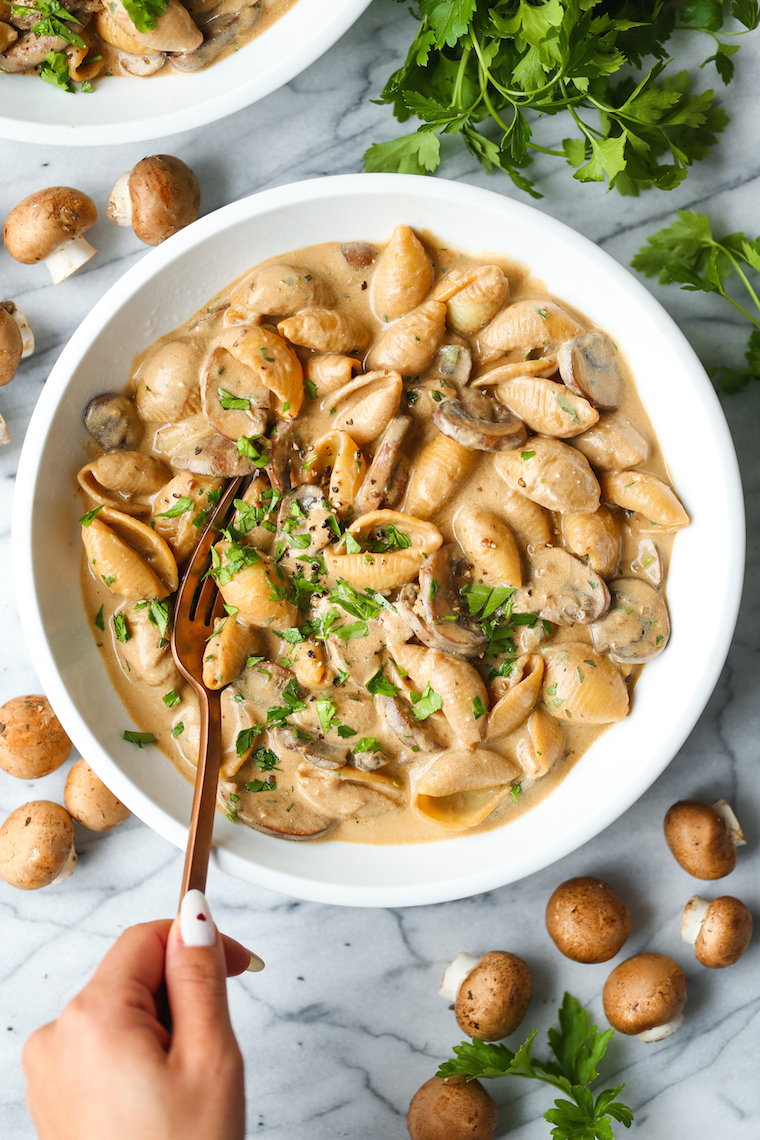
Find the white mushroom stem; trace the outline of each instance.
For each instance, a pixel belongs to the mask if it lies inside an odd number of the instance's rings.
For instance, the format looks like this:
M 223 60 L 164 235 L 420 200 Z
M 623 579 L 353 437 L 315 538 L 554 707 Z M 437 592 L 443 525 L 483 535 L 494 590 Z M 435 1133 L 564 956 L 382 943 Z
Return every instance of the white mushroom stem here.
M 729 804 L 724 798 L 714 802 L 712 806 L 716 811 L 724 820 L 728 829 L 730 838 L 735 846 L 746 845 L 746 840 L 743 831 L 735 814 Z
M 77 270 L 94 256 L 97 252 L 83 236 L 62 245 L 44 260 L 44 264 L 48 267 L 54 284 L 60 283 Z
M 21 358 L 24 359 L 31 355 L 34 351 L 35 345 L 34 335 L 26 317 L 18 307 L 14 307 L 10 315 L 12 316 L 18 327 L 22 338 L 22 351 Z
M 642 1032 L 637 1035 L 639 1039 L 645 1042 L 656 1042 L 662 1040 L 671 1035 L 681 1026 L 684 1020 L 684 1013 L 679 1013 L 674 1019 L 661 1025 Z
M 131 226 L 132 220 L 132 205 L 129 190 L 129 183 L 131 171 L 122 174 L 118 179 L 110 196 L 107 211 L 108 217 L 119 226 Z
M 444 973 L 438 994 L 447 1000 L 455 1003 L 460 988 L 466 977 L 481 963 L 482 957 L 475 957 L 466 952 L 461 952 L 453 961 Z
M 683 941 L 693 946 L 695 944 L 710 905 L 709 901 L 695 895 L 690 899 L 685 908 L 681 928 L 681 934 Z
M 67 878 L 73 873 L 77 858 L 76 852 L 73 845 L 63 866 L 57 876 L 52 880 L 51 885 L 61 882 Z

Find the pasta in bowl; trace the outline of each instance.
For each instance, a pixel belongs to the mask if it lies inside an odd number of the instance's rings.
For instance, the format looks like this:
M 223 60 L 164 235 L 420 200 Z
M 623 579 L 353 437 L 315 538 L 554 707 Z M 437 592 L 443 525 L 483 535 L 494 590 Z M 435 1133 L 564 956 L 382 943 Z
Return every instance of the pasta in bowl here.
M 690 469 L 665 416 L 639 426 L 650 446 L 660 437 L 679 492 L 703 484 L 686 500 L 693 522 L 678 536 L 670 569 L 668 605 L 677 635 L 663 654 L 668 614 L 643 565 L 653 544 L 667 566 L 667 533 L 686 522 L 684 514 L 636 519 L 636 508 L 617 504 L 616 464 L 599 464 L 609 432 L 596 424 L 635 418 L 608 378 L 593 403 L 565 381 L 589 385 L 586 357 L 618 356 L 622 389 L 634 391 L 621 357 L 625 349 L 638 378 L 637 338 L 626 339 L 619 313 L 655 304 L 627 278 L 611 309 L 598 296 L 610 297 L 616 274 L 600 259 L 605 288 L 576 287 L 570 308 L 554 279 L 576 237 L 528 211 L 468 188 L 433 187 L 422 208 L 407 179 L 362 179 L 349 196 L 345 179 L 325 181 L 330 209 L 303 186 L 282 230 L 289 242 L 263 244 L 259 270 L 229 260 L 231 219 L 218 216 L 213 242 L 184 252 L 198 263 L 212 250 L 240 280 L 227 290 L 217 264 L 210 289 L 171 314 L 144 343 L 133 378 L 134 410 L 152 409 L 134 452 L 165 465 L 161 490 L 135 493 L 96 483 L 106 499 L 84 535 L 109 511 L 140 523 L 182 563 L 187 535 L 213 487 L 247 461 L 252 479 L 218 545 L 216 573 L 230 612 L 210 651 L 209 670 L 225 684 L 228 724 L 223 795 L 233 821 L 220 818 L 218 858 L 238 874 L 309 897 L 369 904 L 455 897 L 533 870 L 606 823 L 660 771 L 674 739 L 666 681 L 690 635 L 680 605 L 688 601 L 688 575 L 679 570 L 679 552 L 700 530 L 699 498 L 709 481 Z M 162 598 L 116 598 L 102 579 L 116 576 L 107 568 L 88 581 L 89 630 L 99 611 L 110 644 L 117 608 L 130 631 L 116 652 L 133 651 L 160 630 Z M 174 771 L 155 749 L 122 742 L 125 725 L 110 697 L 107 748 L 136 781 L 167 803 L 156 783 L 171 783 L 177 841 L 183 833 Z M 132 707 L 136 731 L 166 739 L 181 722 L 179 767 L 192 768 L 192 708 L 168 677 L 156 686 L 154 706 L 166 719 L 149 723 Z M 430 278 L 398 300 L 380 286 L 394 247 L 415 242 L 430 264 Z M 629 462 L 624 491 L 654 516 L 652 488 L 669 488 L 657 453 Z M 545 423 L 529 419 L 525 379 L 565 388 L 570 432 L 556 435 L 554 387 Z M 88 361 L 79 406 L 124 388 L 125 372 L 95 356 Z M 505 211 L 523 224 L 509 255 L 541 272 L 545 285 L 494 252 L 487 222 Z M 260 305 L 267 274 L 285 282 L 284 262 L 311 291 L 288 313 L 281 295 Z M 468 272 L 498 282 L 495 266 L 509 283 L 484 303 L 447 306 L 470 284 Z M 514 347 L 495 321 L 529 336 L 533 319 L 550 326 L 559 343 Z M 330 842 L 285 845 L 276 836 L 297 829 Z M 334 220 L 335 196 L 354 215 L 349 232 Z M 631 677 L 652 656 L 626 717 Z M 455 216 L 460 192 L 482 228 Z M 381 218 L 359 229 L 370 192 Z M 670 374 L 683 366 L 681 341 L 666 361 Z M 292 385 L 293 358 L 302 370 L 302 406 Z M 129 304 L 134 316 L 152 294 L 143 286 Z M 104 692 L 102 664 L 83 648 Z M 401 203 L 407 220 L 387 246 Z M 640 637 L 650 621 L 662 622 L 663 633 Z M 518 348 L 530 375 L 513 374 Z M 196 380 L 179 383 L 180 357 Z M 425 476 L 425 454 L 435 445 L 436 461 Z M 595 549 L 593 566 L 587 524 L 594 518 Z M 598 448 L 591 461 L 572 440 Z M 538 234 L 555 226 L 542 254 Z M 593 739 L 609 721 L 617 721 L 607 738 Z M 266 367 L 251 378 L 256 351 Z M 104 461 L 89 449 L 87 470 Z M 161 269 L 149 279 L 160 296 Z M 448 467 L 442 448 L 462 459 Z M 253 427 L 238 435 L 241 413 Z M 455 329 L 470 318 L 478 332 Z M 715 418 L 707 395 L 703 418 Z M 166 417 L 168 393 L 177 405 Z

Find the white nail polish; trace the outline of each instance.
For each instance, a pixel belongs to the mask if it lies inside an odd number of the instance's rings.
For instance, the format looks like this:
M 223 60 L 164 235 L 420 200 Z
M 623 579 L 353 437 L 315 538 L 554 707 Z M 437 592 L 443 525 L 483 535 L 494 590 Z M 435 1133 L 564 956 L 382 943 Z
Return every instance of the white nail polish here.
M 259 956 L 249 951 L 250 958 L 249 963 L 245 970 L 248 972 L 261 972 L 265 967 L 265 963 Z
M 201 891 L 194 889 L 188 891 L 183 898 L 180 907 L 180 935 L 185 946 L 200 947 L 212 947 L 216 941 L 216 929 L 205 896 Z

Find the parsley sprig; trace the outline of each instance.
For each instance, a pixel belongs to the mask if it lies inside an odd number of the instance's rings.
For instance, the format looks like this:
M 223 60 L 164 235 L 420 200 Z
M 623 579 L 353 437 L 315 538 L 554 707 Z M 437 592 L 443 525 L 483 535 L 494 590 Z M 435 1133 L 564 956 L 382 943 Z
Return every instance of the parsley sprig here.
M 634 257 L 631 265 L 649 277 L 657 276 L 661 284 L 678 283 L 684 290 L 717 293 L 731 304 L 754 325 L 745 354 L 748 367 L 736 370 L 720 367 L 711 370 L 713 375 L 719 377 L 724 391 L 735 392 L 752 380 L 760 380 L 760 298 L 744 267 L 751 272 L 760 273 L 760 237 L 753 240 L 738 232 L 719 238 L 713 236 L 709 220 L 703 215 L 681 209 L 676 222 L 652 235 Z M 735 270 L 747 292 L 751 302 L 747 309 L 726 290 L 726 281 Z
M 553 1126 L 551 1136 L 556 1140 L 613 1140 L 612 1120 L 618 1121 L 628 1129 L 633 1121 L 633 1112 L 617 1099 L 625 1085 L 601 1091 L 595 1099 L 588 1086 L 599 1077 L 597 1068 L 613 1035 L 612 1028 L 600 1034 L 595 1025 L 590 1025 L 588 1015 L 572 995 L 566 992 L 559 1013 L 559 1029 L 553 1028 L 548 1031 L 549 1045 L 555 1060 L 540 1061 L 531 1055 L 537 1031 L 533 1031 L 516 1053 L 503 1045 L 486 1043 L 476 1039 L 453 1048 L 456 1058 L 441 1065 L 436 1076 L 442 1078 L 463 1074 L 468 1080 L 516 1076 L 538 1080 L 559 1090 L 567 1099 L 557 1099 L 543 1117 Z
M 672 70 L 667 48 L 680 8 L 685 29 L 714 34 L 723 23 L 721 0 L 690 0 L 685 6 L 660 0 L 582 0 L 415 0 L 410 10 L 420 23 L 404 64 L 388 79 L 379 102 L 391 105 L 400 123 L 414 115 L 422 122 L 416 132 L 372 147 L 365 153 L 365 170 L 422 173 L 434 172 L 441 162 L 440 136 L 456 135 L 486 169 L 502 168 L 519 188 L 536 198 L 541 196 L 524 172 L 536 151 L 566 160 L 580 182 L 605 181 L 629 196 L 647 188 L 672 189 L 683 181 L 692 162 L 705 158 L 729 119 L 715 104 L 712 89 L 692 94 L 688 72 Z M 566 114 L 570 135 L 562 140 L 561 149 L 541 146 L 532 139 L 535 116 Z M 758 25 L 758 0 L 732 0 L 731 16 L 749 30 Z M 730 81 L 736 47 L 718 40 L 713 59 L 724 82 Z

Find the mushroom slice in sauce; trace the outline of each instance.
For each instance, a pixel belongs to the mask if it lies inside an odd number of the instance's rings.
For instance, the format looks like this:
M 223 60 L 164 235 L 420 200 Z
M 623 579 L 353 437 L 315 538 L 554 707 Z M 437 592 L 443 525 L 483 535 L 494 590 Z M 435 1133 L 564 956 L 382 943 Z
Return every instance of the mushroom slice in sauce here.
M 564 642 L 558 645 L 548 646 L 541 651 L 546 665 L 543 682 L 542 699 L 548 711 L 559 720 L 565 720 L 572 724 L 607 724 L 622 720 L 628 714 L 629 700 L 628 690 L 618 669 L 608 658 L 593 651 L 588 644 L 580 642 Z
M 510 487 L 542 506 L 554 511 L 597 511 L 600 499 L 599 484 L 587 460 L 573 447 L 553 438 L 536 436 L 531 438 L 522 449 L 500 453 L 496 458 L 497 469 Z
M 646 576 L 653 585 L 658 588 L 662 585 L 664 578 L 663 562 L 659 549 L 651 539 L 644 539 L 639 542 L 636 558 L 631 562 L 631 571 L 638 576 Z
M 611 658 L 621 664 L 643 664 L 659 654 L 667 644 L 670 632 L 668 611 L 664 601 L 656 589 L 640 578 L 617 578 L 608 584 L 611 600 L 609 610 L 605 617 L 591 625 L 590 630 L 595 650 L 601 653 L 608 652 Z
M 551 380 L 532 376 L 523 376 L 507 381 L 496 388 L 497 399 L 517 416 L 533 431 L 543 435 L 564 438 L 574 437 L 594 425 L 598 421 L 599 415 L 587 400 L 571 391 L 564 385 Z
M 118 68 L 124 74 L 136 77 L 146 77 L 154 74 L 163 68 L 167 58 L 165 52 L 147 52 L 143 54 L 137 54 L 123 50 L 118 52 Z
M 261 12 L 260 0 L 246 4 L 238 11 L 213 14 L 205 21 L 199 17 L 197 21 L 204 37 L 204 42 L 193 51 L 172 54 L 169 59 L 172 70 L 185 73 L 198 71 L 214 62 L 235 37 L 239 35 L 248 35 L 257 22 Z
M 427 819 L 448 830 L 461 831 L 473 827 L 482 822 L 507 799 L 514 784 L 519 782 L 521 771 L 514 762 L 495 752 L 482 749 L 452 749 L 435 755 L 416 781 L 411 801 L 412 807 Z
M 594 407 L 606 409 L 615 408 L 620 404 L 623 393 L 623 380 L 618 349 L 610 337 L 598 330 L 592 330 L 562 344 L 558 350 L 557 359 L 560 374 L 567 387 L 580 396 L 585 397 Z
M 174 467 L 197 474 L 216 477 L 235 477 L 255 474 L 258 468 L 251 460 L 239 452 L 235 444 L 230 439 L 213 432 L 197 438 L 181 446 L 171 454 L 171 462 Z
M 263 435 L 266 429 L 270 405 L 269 389 L 262 384 L 254 371 L 236 358 L 225 348 L 217 346 L 211 354 L 201 379 L 201 394 L 202 408 L 216 432 L 235 442 L 243 436 Z
M 377 695 L 374 699 L 374 703 L 385 723 L 403 747 L 410 750 L 407 760 L 414 755 L 429 753 L 439 746 L 431 736 L 430 728 L 416 719 L 410 706 L 399 697 Z
M 302 734 L 291 726 L 287 725 L 273 729 L 271 736 L 275 748 L 298 753 L 311 765 L 329 770 L 336 770 L 343 767 L 347 762 L 350 744 L 338 745 L 329 743 L 319 736 L 313 736 L 309 733 Z
M 254 793 L 247 793 L 243 784 L 220 778 L 218 792 L 218 802 L 229 818 L 273 837 L 295 841 L 316 839 L 326 834 L 334 824 L 335 818 L 316 811 L 308 805 L 280 793 L 279 789 L 265 790 Z
M 88 404 L 83 419 L 84 424 L 88 432 L 105 453 L 114 450 L 135 450 L 142 439 L 144 427 L 131 400 L 124 395 L 114 394 L 104 394 L 93 398 Z
M 310 804 L 320 811 L 328 812 L 336 818 L 372 819 L 398 807 L 403 798 L 403 789 L 389 777 L 379 772 L 364 770 L 347 766 L 334 771 L 316 768 L 302 762 L 296 770 L 296 781 L 299 791 Z
M 354 502 L 354 511 L 357 516 L 389 506 L 388 500 L 394 492 L 398 501 L 403 493 L 403 489 L 397 486 L 395 477 L 399 468 L 399 452 L 405 436 L 412 422 L 409 416 L 395 416 L 388 425 L 379 441 L 374 455 Z
M 458 343 L 457 338 L 448 338 L 448 342 L 441 345 L 431 364 L 420 377 L 420 383 L 432 382 L 437 383 L 452 395 L 454 390 L 459 391 L 467 385 L 472 367 L 472 354 L 469 346 L 462 338 L 462 344 Z
M 505 409 L 493 408 L 496 417 L 494 421 L 490 421 L 477 414 L 459 399 L 449 399 L 440 403 L 433 413 L 432 419 L 441 432 L 471 450 L 484 451 L 503 451 L 518 448 L 524 443 L 527 437 L 525 426 L 518 418 Z
M 514 594 L 512 600 L 516 612 L 535 612 L 543 619 L 562 625 L 589 624 L 598 620 L 608 609 L 610 597 L 606 584 L 599 574 L 588 565 L 560 548 L 550 547 L 535 551 L 531 559 L 531 575 L 526 585 Z
M 441 649 L 465 657 L 477 656 L 485 646 L 486 638 L 480 626 L 466 621 L 462 613 L 461 604 L 456 586 L 454 561 L 458 551 L 456 545 L 450 544 L 436 551 L 420 568 L 418 606 L 425 620 L 424 633 L 420 638 L 428 647 Z

